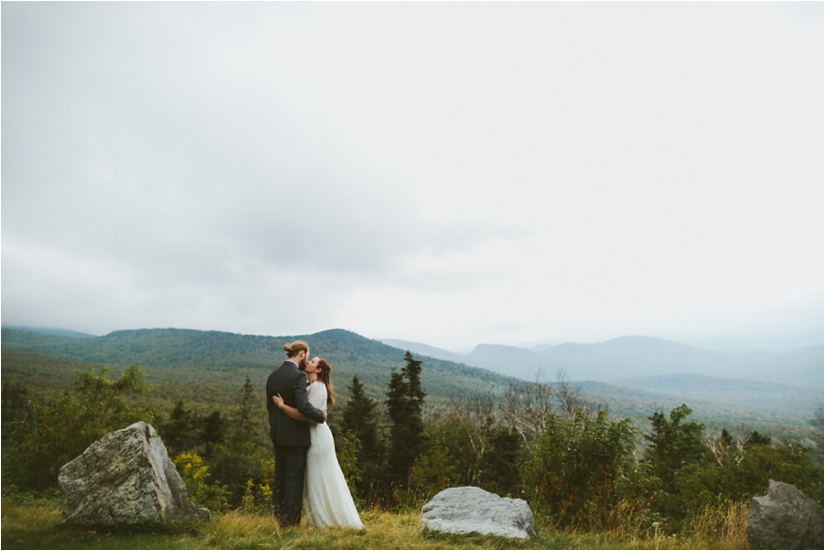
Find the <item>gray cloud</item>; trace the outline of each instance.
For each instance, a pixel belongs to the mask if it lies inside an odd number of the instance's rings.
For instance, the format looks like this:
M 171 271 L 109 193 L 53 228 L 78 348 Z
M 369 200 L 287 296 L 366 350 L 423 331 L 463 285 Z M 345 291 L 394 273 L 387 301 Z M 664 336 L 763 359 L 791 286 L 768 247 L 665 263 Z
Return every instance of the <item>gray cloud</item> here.
M 101 5 L 46 8 L 22 5 L 7 10 L 4 41 L 5 104 L 15 108 L 4 110 L 4 193 L 9 209 L 4 209 L 4 232 L 7 242 L 23 236 L 76 255 L 93 252 L 127 265 L 139 278 L 157 279 L 156 284 L 195 281 L 218 283 L 238 277 L 236 272 L 256 266 L 361 272 L 392 270 L 399 257 L 424 249 L 447 250 L 465 248 L 491 236 L 426 222 L 392 179 L 374 173 L 331 132 L 308 130 L 307 113 L 293 112 L 280 91 L 277 70 L 267 73 L 269 58 L 261 37 L 252 33 L 245 46 L 233 24 L 248 23 L 246 19 L 218 26 L 203 7 L 196 8 L 194 21 L 167 7 Z
M 2 261 L 4 322 L 103 332 L 126 327 L 167 325 L 254 332 L 299 333 L 342 324 L 357 331 L 421 340 L 462 332 L 455 341 L 536 340 L 571 327 L 583 334 L 598 324 L 600 334 L 661 326 L 696 334 L 719 309 L 736 312 L 822 294 L 822 7 L 800 10 L 760 4 L 623 4 L 5 3 L 2 7 Z M 411 305 L 422 310 L 421 318 L 393 314 Z

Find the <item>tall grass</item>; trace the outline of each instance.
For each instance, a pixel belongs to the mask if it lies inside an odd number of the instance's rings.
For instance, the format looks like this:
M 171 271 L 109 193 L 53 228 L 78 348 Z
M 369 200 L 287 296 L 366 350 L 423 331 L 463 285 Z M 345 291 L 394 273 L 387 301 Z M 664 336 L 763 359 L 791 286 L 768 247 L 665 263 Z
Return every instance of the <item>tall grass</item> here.
M 707 549 L 748 549 L 746 531 L 749 508 L 748 503 L 731 503 L 726 506 L 712 507 L 707 507 L 694 516 L 686 531 L 686 538 L 694 542 L 696 548 Z
M 683 549 L 748 549 L 746 530 L 748 513 L 748 503 L 730 503 L 720 506 L 706 507 L 691 517 L 681 532 L 674 534 L 668 533 L 661 528 L 658 522 L 643 522 L 637 512 L 616 510 L 611 517 L 611 527 L 604 530 L 587 530 L 567 529 L 562 532 L 569 538 L 570 548 Z
M 273 518 L 236 511 L 214 516 L 213 521 L 183 526 L 158 525 L 126 529 L 72 527 L 60 524 L 62 506 L 57 503 L 36 504 L 3 499 L 2 508 L 2 549 L 9 549 L 276 549 L 741 549 L 748 548 L 745 533 L 747 510 L 746 504 L 735 504 L 726 508 L 706 509 L 696 516 L 685 533 L 670 537 L 657 530 L 642 530 L 631 523 L 618 523 L 610 530 L 591 531 L 554 528 L 546 519 L 537 518 L 538 537 L 530 540 L 514 540 L 491 536 L 463 536 L 424 531 L 419 528 L 420 511 L 414 510 L 398 513 L 373 510 L 360 513 L 366 529 L 316 529 L 303 525 L 297 528 L 281 528 Z

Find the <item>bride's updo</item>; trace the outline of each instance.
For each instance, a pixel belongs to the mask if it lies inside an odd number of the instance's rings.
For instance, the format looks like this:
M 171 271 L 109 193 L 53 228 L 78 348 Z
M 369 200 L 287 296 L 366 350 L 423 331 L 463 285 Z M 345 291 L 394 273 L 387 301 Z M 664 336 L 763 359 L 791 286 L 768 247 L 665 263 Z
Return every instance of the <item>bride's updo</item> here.
M 334 395 L 330 375 L 331 365 L 324 359 L 319 357 L 318 360 L 316 376 L 318 381 L 322 382 L 326 386 L 327 392 L 327 405 L 334 405 Z
M 299 352 L 304 351 L 308 353 L 309 349 L 307 343 L 300 341 L 294 341 L 293 343 L 284 345 L 284 349 L 286 353 L 288 358 L 291 358 L 298 354 Z

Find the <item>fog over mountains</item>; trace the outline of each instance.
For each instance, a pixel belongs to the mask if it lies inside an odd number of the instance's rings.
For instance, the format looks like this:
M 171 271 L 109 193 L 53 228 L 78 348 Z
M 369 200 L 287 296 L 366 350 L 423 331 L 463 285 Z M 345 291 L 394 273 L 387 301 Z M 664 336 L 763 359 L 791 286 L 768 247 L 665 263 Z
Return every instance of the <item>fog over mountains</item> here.
M 751 413 L 754 419 L 769 419 L 778 411 L 806 416 L 823 402 L 823 368 L 825 357 L 823 345 L 809 346 L 780 353 L 757 351 L 738 353 L 713 351 L 663 339 L 639 336 L 629 336 L 591 344 L 566 343 L 553 346 L 541 345 L 530 349 L 483 343 L 464 356 L 424 344 L 394 339 L 381 339 L 385 344 L 430 357 L 463 364 L 530 381 L 553 382 L 560 370 L 583 391 L 600 400 L 616 401 L 629 412 L 633 402 L 656 402 L 666 407 L 684 402 L 699 410 L 712 410 L 717 415 Z
M 380 339 L 386 344 L 435 358 L 462 363 L 526 380 L 552 380 L 558 371 L 564 370 L 570 380 L 606 382 L 639 389 L 652 389 L 661 386 L 664 377 L 691 374 L 699 376 L 763 382 L 823 386 L 824 345 L 804 347 L 781 353 L 758 351 L 739 353 L 713 351 L 663 339 L 640 336 L 629 336 L 591 344 L 568 343 L 552 346 L 545 345 L 530 349 L 492 344 L 480 344 L 467 355 L 457 354 L 419 343 L 394 339 Z
M 686 402 L 701 418 L 717 420 L 725 419 L 757 423 L 805 423 L 823 402 L 823 345 L 800 348 L 782 353 L 760 352 L 735 353 L 715 352 L 667 340 L 645 337 L 625 337 L 594 344 L 569 343 L 528 349 L 499 345 L 481 344 L 465 356 L 424 344 L 394 339 L 373 340 L 340 328 L 308 335 L 279 337 L 181 329 L 148 329 L 116 331 L 99 337 L 68 330 L 4 327 L 2 331 L 3 377 L 16 377 L 32 388 L 39 386 L 30 367 L 48 357 L 124 367 L 138 361 L 147 369 L 168 370 L 205 382 L 235 384 L 250 372 L 258 381 L 283 358 L 282 344 L 299 338 L 311 343 L 312 351 L 332 361 L 339 390 L 356 374 L 374 399 L 382 399 L 392 368 L 401 366 L 406 349 L 425 362 L 421 381 L 432 403 L 446 402 L 454 392 L 499 393 L 516 379 L 554 383 L 559 370 L 591 399 L 615 413 L 643 420 L 657 408 L 671 408 Z
M 468 354 L 459 354 L 421 343 L 396 339 L 376 339 L 383 344 L 435 359 L 483 369 L 499 374 L 524 380 L 550 382 L 563 370 L 568 380 L 582 382 L 591 381 L 648 391 L 707 391 L 710 387 L 731 390 L 735 387 L 742 391 L 755 391 L 780 385 L 812 389 L 821 393 L 823 388 L 823 367 L 825 363 L 825 347 L 821 345 L 803 347 L 784 352 L 753 351 L 740 353 L 713 351 L 665 339 L 641 336 L 626 336 L 598 343 L 585 344 L 567 343 L 556 345 L 540 345 L 530 349 L 494 344 L 479 344 Z M 95 336 L 64 329 L 42 329 L 23 327 L 3 327 L 13 330 L 78 340 L 96 340 Z

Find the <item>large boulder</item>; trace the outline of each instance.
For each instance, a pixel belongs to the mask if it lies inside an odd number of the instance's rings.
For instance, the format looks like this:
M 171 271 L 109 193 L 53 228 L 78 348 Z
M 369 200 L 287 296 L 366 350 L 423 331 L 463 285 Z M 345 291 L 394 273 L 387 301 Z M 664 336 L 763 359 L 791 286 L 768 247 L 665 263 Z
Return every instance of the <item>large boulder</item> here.
M 823 549 L 823 508 L 792 485 L 770 480 L 768 493 L 764 496 L 754 498 L 750 507 L 746 532 L 750 549 Z
M 530 538 L 536 535 L 534 518 L 527 502 L 521 499 L 504 498 L 476 487 L 459 487 L 446 489 L 439 493 L 423 507 L 420 525 L 430 530 L 459 534 L 496 535 L 511 538 Z
M 82 525 L 136 524 L 164 520 L 184 521 L 197 517 L 208 516 L 208 510 L 197 510 L 188 499 L 186 488 L 173 463 L 169 458 L 165 447 L 153 427 L 143 422 L 139 422 L 123 429 L 111 432 L 87 448 L 83 454 L 60 468 L 58 483 L 68 502 L 62 516 L 65 522 Z

